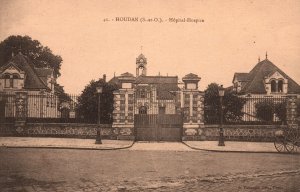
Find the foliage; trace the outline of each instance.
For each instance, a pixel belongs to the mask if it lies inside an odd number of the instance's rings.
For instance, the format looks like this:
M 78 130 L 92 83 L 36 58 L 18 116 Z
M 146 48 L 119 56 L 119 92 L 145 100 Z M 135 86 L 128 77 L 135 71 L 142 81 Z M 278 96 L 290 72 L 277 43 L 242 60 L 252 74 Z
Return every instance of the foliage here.
M 219 87 L 219 85 L 215 83 L 210 83 L 205 91 L 204 102 L 205 109 L 204 112 L 204 117 L 206 122 L 209 123 L 218 123 L 220 118 L 220 99 L 218 91 Z M 225 92 L 223 100 L 223 118 L 225 122 L 235 122 L 240 121 L 243 115 L 242 110 L 243 107 L 245 103 L 245 101 L 229 90 L 225 90 Z
M 280 103 L 276 103 L 274 106 L 274 111 L 276 115 L 281 121 L 281 122 L 286 123 L 287 112 L 286 107 L 287 103 L 286 102 L 282 102 Z
M 281 122 L 286 123 L 287 112 L 286 107 L 286 102 L 274 103 L 273 101 L 267 100 L 266 101 L 262 101 L 258 103 L 257 102 L 255 106 L 256 110 L 256 117 L 261 120 L 266 121 L 272 121 L 275 113 L 278 118 L 279 118 Z
M 112 123 L 113 102 L 113 91 L 117 89 L 116 85 L 111 84 L 107 83 L 102 79 L 100 79 L 97 81 L 92 80 L 85 88 L 82 92 L 78 99 L 78 104 L 76 108 L 77 114 L 79 114 L 79 117 L 85 119 L 85 121 L 92 123 L 97 123 L 98 115 L 98 102 L 99 98 L 96 89 L 97 86 L 101 86 L 103 87 L 103 91 L 100 95 L 100 120 L 101 124 L 107 124 Z
M 54 86 L 55 93 L 58 98 L 59 104 L 58 102 L 58 106 L 57 106 L 59 111 L 63 110 L 61 108 L 61 104 L 65 102 L 69 102 L 68 103 L 72 102 L 72 98 L 66 93 L 65 92 L 62 85 L 61 87 L 59 84 L 55 83 Z
M 12 53 L 16 54 L 20 52 L 24 55 L 25 55 L 32 61 L 34 66 L 38 68 L 45 67 L 49 67 L 54 69 L 54 72 L 56 76 L 60 76 L 60 71 L 62 60 L 61 56 L 53 54 L 49 47 L 45 47 L 37 40 L 33 40 L 31 37 L 27 36 L 21 36 L 17 35 L 19 36 L 10 36 L 0 43 L 0 67 L 4 65 L 11 59 L 12 55 Z
M 271 101 L 262 101 L 255 104 L 256 113 L 256 117 L 261 120 L 267 121 L 271 121 L 273 120 L 274 110 L 275 106 L 274 108 L 274 103 Z

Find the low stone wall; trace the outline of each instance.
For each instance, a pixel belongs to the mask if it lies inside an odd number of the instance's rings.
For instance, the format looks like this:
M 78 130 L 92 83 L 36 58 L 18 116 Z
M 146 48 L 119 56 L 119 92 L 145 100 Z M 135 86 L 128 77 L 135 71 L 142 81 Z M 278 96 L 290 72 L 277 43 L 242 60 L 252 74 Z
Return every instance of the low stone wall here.
M 0 136 L 13 136 L 17 134 L 16 129 L 15 131 L 14 124 L 12 123 L 0 123 Z
M 24 128 L 17 128 L 11 123 L 0 123 L 0 136 L 20 136 L 43 137 L 87 138 L 95 138 L 98 125 L 92 124 L 59 123 L 27 123 Z M 269 142 L 274 141 L 275 131 L 283 129 L 288 126 L 282 125 L 224 125 L 224 131 L 225 141 L 265 141 Z M 219 136 L 219 125 L 203 125 L 198 128 L 183 128 L 184 133 L 182 140 L 218 140 Z M 130 140 L 134 140 L 133 128 L 119 127 L 114 127 L 114 128 L 110 125 L 100 125 L 101 129 L 101 137 L 104 139 L 113 139 Z
M 285 125 L 224 125 L 223 127 L 224 131 L 225 141 L 253 141 L 270 142 L 274 141 L 275 131 L 283 129 L 288 127 Z M 187 135 L 183 137 L 183 140 L 218 140 L 219 138 L 219 125 L 205 125 L 202 127 L 194 130 L 194 134 L 192 135 Z
M 114 139 L 133 140 L 135 137 L 128 137 L 124 136 L 122 129 L 118 128 L 114 128 L 110 125 L 103 125 L 103 124 L 99 126 L 94 124 L 86 124 L 64 123 L 28 123 L 22 128 L 16 128 L 13 124 L 5 123 L 7 124 L 2 123 L 0 126 L 0 136 L 20 136 L 43 137 L 53 137 L 76 138 L 96 138 L 97 129 L 100 127 L 101 129 L 101 137 L 104 139 Z

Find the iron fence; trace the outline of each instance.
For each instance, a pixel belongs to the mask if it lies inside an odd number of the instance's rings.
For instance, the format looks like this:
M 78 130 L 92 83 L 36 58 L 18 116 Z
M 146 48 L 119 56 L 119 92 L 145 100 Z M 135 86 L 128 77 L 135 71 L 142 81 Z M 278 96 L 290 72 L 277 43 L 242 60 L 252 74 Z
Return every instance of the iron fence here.
M 79 95 L 69 94 L 58 95 L 52 94 L 28 93 L 27 98 L 27 122 L 56 123 L 97 123 L 97 118 L 90 118 L 80 115 L 79 107 Z M 235 108 L 234 103 L 224 104 L 224 124 L 285 124 L 286 118 L 286 103 L 287 99 L 285 95 L 261 96 L 259 95 L 255 96 L 239 96 L 240 100 L 244 103 L 241 109 Z M 16 114 L 16 95 L 13 93 L 0 93 L 0 122 L 14 122 Z M 175 105 L 168 105 L 169 101 L 164 105 L 162 101 L 162 105 L 153 108 L 149 107 L 150 109 L 144 112 L 145 108 L 137 106 L 135 113 L 144 113 L 151 114 L 155 110 L 157 114 L 164 113 L 177 113 L 177 109 Z M 219 107 L 213 106 L 204 106 L 204 119 L 206 124 L 219 124 L 220 118 Z M 109 110 L 102 110 L 103 119 L 107 120 L 105 123 L 111 122 L 113 117 L 112 113 L 110 114 Z M 300 114 L 300 100 L 298 103 L 298 117 Z M 92 106 L 98 106 L 97 100 L 90 102 L 95 102 Z M 239 117 L 231 118 L 235 113 L 239 114 Z M 103 103 L 108 103 L 108 102 L 103 95 Z M 137 99 L 136 103 L 143 103 L 142 100 Z M 151 101 L 147 102 L 145 98 L 145 104 L 151 104 Z M 125 104 L 121 102 L 121 107 Z M 219 103 L 218 99 L 215 103 Z M 240 114 L 236 112 L 240 110 Z M 103 106 L 103 109 L 108 106 Z
M 78 101 L 79 96 L 72 94 L 61 94 L 59 95 L 47 93 L 27 93 L 27 107 L 26 122 L 55 123 L 95 123 L 80 116 L 77 109 Z M 16 98 L 16 94 L 12 93 L 0 93 L 0 122 L 14 122 L 16 115 L 16 103 L 15 105 Z
M 239 96 L 239 100 L 243 103 L 241 109 L 238 104 L 228 102 L 228 103 L 223 102 L 224 117 L 223 115 L 224 124 L 261 124 L 259 125 L 268 124 L 286 124 L 286 107 L 287 97 L 283 95 L 274 95 L 270 96 L 256 95 Z M 216 106 L 205 106 L 204 112 L 205 120 L 206 124 L 220 124 L 220 107 L 219 100 L 215 102 L 218 103 Z M 233 118 L 231 117 L 236 116 Z

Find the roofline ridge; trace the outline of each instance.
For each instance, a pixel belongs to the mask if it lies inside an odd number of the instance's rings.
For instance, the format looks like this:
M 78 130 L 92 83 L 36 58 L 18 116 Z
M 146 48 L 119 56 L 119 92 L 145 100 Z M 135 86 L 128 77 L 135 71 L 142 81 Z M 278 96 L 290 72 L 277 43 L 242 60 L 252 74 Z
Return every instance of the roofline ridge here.
M 24 71 L 19 67 L 14 63 L 15 62 L 9 61 L 5 66 L 4 64 L 1 68 L 0 66 L 0 69 L 3 69 L 3 71 L 8 68 L 9 65 L 13 65 L 15 67 L 20 71 Z

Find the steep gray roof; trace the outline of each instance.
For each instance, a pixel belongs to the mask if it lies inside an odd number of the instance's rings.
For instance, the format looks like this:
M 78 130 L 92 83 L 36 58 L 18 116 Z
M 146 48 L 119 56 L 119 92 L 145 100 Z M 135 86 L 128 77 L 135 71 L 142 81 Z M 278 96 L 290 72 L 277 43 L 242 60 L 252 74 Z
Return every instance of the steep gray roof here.
M 249 77 L 248 79 L 249 73 L 234 73 L 233 81 L 235 78 L 239 81 L 240 81 L 244 82 L 249 81 Z
M 277 71 L 284 76 L 284 78 L 288 79 L 288 93 L 300 93 L 300 86 L 292 79 L 285 73 L 270 61 L 266 59 L 256 64 L 256 65 L 249 73 L 247 77 L 248 81 L 242 89 L 241 92 L 242 93 L 264 94 L 266 94 L 265 86 L 264 85 L 264 78 L 270 75 L 271 75 Z
M 54 70 L 50 68 L 34 68 L 39 78 L 46 84 L 47 84 L 47 81 L 48 77 L 52 75 Z
M 28 58 L 21 53 L 18 54 L 12 57 L 4 67 L 4 68 L 10 65 L 10 63 L 14 64 L 15 65 L 20 69 L 25 72 L 26 75 L 24 84 L 24 88 L 27 89 L 49 89 L 47 86 L 38 75 L 36 70 L 34 68 L 30 63 Z

